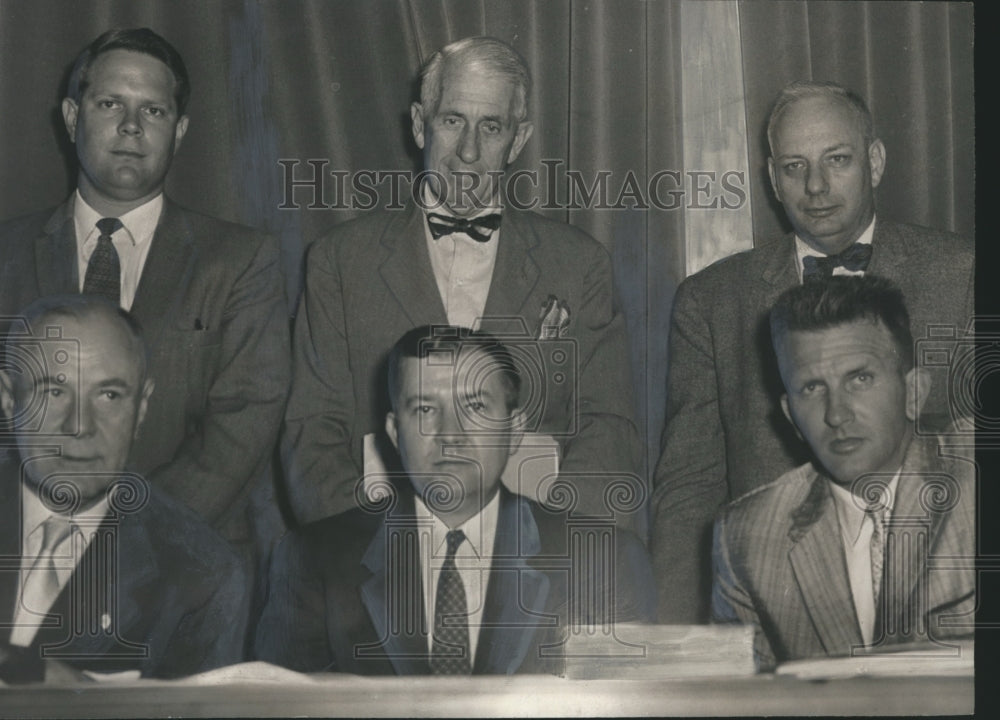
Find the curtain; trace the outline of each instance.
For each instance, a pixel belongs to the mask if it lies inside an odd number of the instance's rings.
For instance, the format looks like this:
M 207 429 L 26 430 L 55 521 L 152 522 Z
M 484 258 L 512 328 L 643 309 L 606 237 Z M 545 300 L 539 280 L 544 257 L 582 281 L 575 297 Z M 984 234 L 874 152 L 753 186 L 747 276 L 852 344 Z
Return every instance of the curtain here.
M 972 6 L 948 3 L 739 2 L 739 36 L 720 36 L 714 27 L 683 28 L 679 20 L 685 0 L 273 0 L 86 0 L 0 0 L 0 96 L 6 109 L 0 116 L 0 219 L 58 204 L 75 185 L 75 159 L 58 110 L 74 56 L 99 33 L 112 26 L 149 26 L 171 41 L 184 57 L 193 82 L 190 129 L 169 176 L 166 191 L 181 204 L 226 219 L 264 228 L 281 238 L 291 312 L 300 289 L 303 252 L 308 243 L 332 225 L 363 213 L 342 190 L 343 175 L 418 169 L 419 156 L 410 133 L 409 103 L 417 97 L 416 75 L 422 63 L 441 45 L 467 35 L 490 34 L 509 42 L 525 56 L 535 76 L 530 103 L 535 132 L 514 168 L 538 176 L 518 186 L 543 214 L 581 226 L 609 250 L 627 322 L 639 418 L 647 443 L 647 466 L 656 462 L 663 418 L 671 299 L 686 270 L 684 208 L 649 208 L 648 183 L 659 171 L 683 172 L 684 147 L 696 147 L 701 138 L 682 133 L 681 90 L 684 84 L 681 33 L 703 33 L 705 42 L 742 44 L 750 174 L 746 189 L 758 238 L 787 229 L 767 182 L 764 125 L 771 100 L 782 84 L 803 77 L 835 79 L 867 96 L 888 151 L 888 169 L 879 191 L 879 212 L 891 218 L 969 233 L 973 228 Z M 578 191 L 595 189 L 602 174 L 607 178 L 607 198 L 584 202 Z M 389 183 L 376 186 L 384 203 Z

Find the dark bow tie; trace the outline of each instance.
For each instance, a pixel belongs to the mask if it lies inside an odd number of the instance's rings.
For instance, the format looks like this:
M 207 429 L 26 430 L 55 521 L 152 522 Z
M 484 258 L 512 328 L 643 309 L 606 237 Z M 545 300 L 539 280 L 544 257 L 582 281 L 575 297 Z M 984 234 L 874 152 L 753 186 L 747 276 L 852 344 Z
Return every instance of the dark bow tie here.
M 810 256 L 803 257 L 803 282 L 832 276 L 835 267 L 843 267 L 851 272 L 866 271 L 872 254 L 872 245 L 857 242 L 840 253 L 824 257 Z
M 499 228 L 501 223 L 501 213 L 495 213 L 484 215 L 469 219 L 433 213 L 426 213 L 427 221 L 434 240 L 446 235 L 461 232 L 477 242 L 488 242 L 493 232 Z

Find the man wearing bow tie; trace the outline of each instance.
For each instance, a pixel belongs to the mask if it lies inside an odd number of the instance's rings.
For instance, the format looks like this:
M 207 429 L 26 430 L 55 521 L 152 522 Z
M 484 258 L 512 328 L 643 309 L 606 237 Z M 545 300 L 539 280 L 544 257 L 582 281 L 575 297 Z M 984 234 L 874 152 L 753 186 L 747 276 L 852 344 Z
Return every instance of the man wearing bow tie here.
M 423 152 L 426 182 L 415 195 L 420 201 L 399 212 L 378 211 L 337 227 L 313 244 L 307 257 L 305 289 L 296 318 L 293 352 L 294 377 L 282 442 L 289 496 L 297 521 L 308 522 L 352 509 L 362 472 L 364 435 L 379 432 L 389 403 L 384 390 L 384 361 L 396 338 L 417 326 L 450 324 L 486 330 L 538 356 L 540 372 L 529 380 L 537 411 L 528 429 L 554 435 L 560 446 L 562 476 L 577 489 L 580 510 L 608 513 L 603 497 L 610 483 L 636 483 L 637 448 L 623 317 L 615 305 L 610 257 L 594 239 L 567 225 L 504 206 L 501 179 L 506 166 L 517 158 L 534 129 L 527 117 L 531 75 L 522 58 L 503 41 L 481 37 L 458 41 L 435 53 L 423 69 L 420 98 L 410 106 L 414 141 Z
M 670 341 L 666 422 L 654 482 L 652 551 L 659 590 L 660 621 L 705 622 L 709 614 L 711 522 L 719 506 L 807 461 L 807 449 L 783 419 L 777 402 L 782 388 L 768 334 L 766 314 L 782 291 L 817 277 L 874 272 L 898 283 L 909 305 L 914 338 L 926 337 L 930 324 L 949 324 L 963 330 L 971 320 L 974 303 L 974 249 L 971 241 L 948 233 L 890 222 L 876 216 L 874 192 L 886 166 L 886 148 L 874 133 L 872 117 L 864 101 L 853 92 L 833 83 L 795 82 L 780 91 L 768 121 L 770 152 L 768 167 L 773 189 L 792 225 L 794 233 L 759 244 L 752 250 L 727 258 L 687 279 L 679 288 L 674 303 Z M 925 405 L 925 415 L 945 418 L 949 413 L 946 387 L 934 387 Z

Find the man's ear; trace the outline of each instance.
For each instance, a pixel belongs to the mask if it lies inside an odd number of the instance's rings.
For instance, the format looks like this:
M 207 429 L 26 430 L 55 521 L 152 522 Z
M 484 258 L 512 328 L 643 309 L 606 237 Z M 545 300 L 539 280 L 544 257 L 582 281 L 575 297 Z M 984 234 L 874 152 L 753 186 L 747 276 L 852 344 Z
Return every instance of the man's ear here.
M 174 154 L 176 154 L 180 147 L 188 129 L 189 119 L 188 115 L 184 115 L 179 118 L 175 130 Z
M 67 97 L 62 100 L 61 108 L 65 126 L 71 142 L 75 143 L 75 135 L 78 116 L 78 106 L 75 101 Z
M 16 403 L 13 382 L 11 377 L 6 371 L 0 370 L 0 410 L 7 420 L 11 420 L 15 417 Z
M 417 102 L 412 102 L 410 110 L 411 110 L 412 131 L 416 145 L 422 150 L 425 144 L 424 133 L 424 128 L 423 109 L 421 103 Z
M 518 125 L 514 140 L 508 155 L 507 164 L 513 163 L 517 158 L 533 132 L 533 123 L 530 121 L 521 121 Z
M 796 435 L 800 440 L 804 440 L 795 423 L 792 417 L 788 401 L 787 393 L 783 393 L 780 399 L 782 409 L 785 416 L 791 425 Z
M 142 424 L 146 414 L 148 406 L 148 401 L 153 392 L 155 384 L 152 378 L 145 380 L 142 389 L 138 407 L 134 433 L 133 434 L 133 439 L 138 438 L 139 429 Z
M 520 446 L 524 436 L 524 426 L 526 418 L 522 408 L 517 408 L 511 413 L 509 443 L 509 455 L 516 453 Z
M 386 416 L 385 425 L 385 429 L 388 436 L 396 450 L 399 452 L 397 420 L 394 411 L 389 411 Z
M 878 187 L 885 168 L 886 157 L 886 153 L 884 145 L 881 140 L 875 139 L 869 146 L 868 153 L 871 176 L 871 184 L 873 189 Z
M 767 161 L 768 167 L 768 172 L 773 192 L 779 202 L 783 202 L 780 189 L 776 177 L 776 170 L 774 160 L 772 157 L 768 157 Z
M 925 368 L 914 367 L 905 375 L 906 391 L 906 416 L 911 422 L 916 422 L 920 414 L 929 393 L 931 377 Z

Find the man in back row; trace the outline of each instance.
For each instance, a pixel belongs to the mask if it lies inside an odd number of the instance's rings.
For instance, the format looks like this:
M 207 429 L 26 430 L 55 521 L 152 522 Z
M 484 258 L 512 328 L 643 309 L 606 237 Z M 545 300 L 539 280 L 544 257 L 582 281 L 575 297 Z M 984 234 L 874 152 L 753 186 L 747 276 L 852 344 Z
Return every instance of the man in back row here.
M 713 618 L 716 622 L 749 624 L 755 628 L 755 656 L 760 669 L 771 669 L 780 662 L 814 656 L 834 656 L 907 643 L 925 643 L 973 635 L 975 605 L 975 528 L 976 488 L 975 465 L 966 448 L 941 446 L 937 437 L 917 434 L 914 425 L 929 392 L 929 375 L 915 365 L 909 318 L 900 290 L 881 277 L 836 277 L 791 289 L 782 295 L 771 314 L 770 325 L 785 393 L 780 399 L 785 416 L 813 453 L 812 461 L 732 502 L 715 525 Z
M 79 292 L 100 295 L 132 313 L 142 325 L 150 352 L 149 375 L 161 390 L 150 398 L 145 421 L 131 449 L 127 466 L 204 517 L 223 536 L 249 556 L 258 514 L 250 506 L 251 489 L 269 466 L 289 382 L 288 326 L 276 244 L 263 234 L 178 207 L 163 194 L 165 178 L 190 126 L 186 112 L 190 93 L 188 73 L 178 50 L 150 29 L 109 30 L 93 41 L 76 59 L 61 112 L 78 160 L 77 189 L 63 205 L 0 225 L 0 316 L 11 316 L 40 296 Z
M 378 211 L 337 227 L 314 243 L 307 256 L 305 289 L 295 322 L 293 385 L 285 417 L 283 451 L 291 504 L 299 522 L 308 522 L 351 509 L 362 474 L 364 437 L 380 430 L 389 404 L 383 380 L 385 357 L 395 341 L 409 329 L 427 324 L 450 324 L 489 331 L 536 360 L 539 373 L 528 378 L 528 429 L 555 436 L 561 451 L 560 473 L 578 489 L 581 511 L 606 514 L 605 491 L 613 481 L 641 484 L 637 477 L 638 437 L 633 415 L 624 320 L 615 303 L 610 256 L 595 240 L 570 226 L 504 206 L 500 177 L 531 136 L 533 125 L 527 118 L 531 76 L 522 58 L 508 45 L 490 37 L 459 39 L 433 55 L 423 69 L 420 100 L 411 105 L 412 131 L 430 181 L 420 188 L 422 201 L 399 212 Z M 633 495 L 645 498 L 644 487 Z
M 874 133 L 872 118 L 862 98 L 834 83 L 796 82 L 781 90 L 768 120 L 768 138 L 772 154 L 767 163 L 773 189 L 795 232 L 721 261 L 691 277 L 679 287 L 674 303 L 670 347 L 666 423 L 654 478 L 652 551 L 659 596 L 659 619 L 663 622 L 705 622 L 709 618 L 711 523 L 720 506 L 808 460 L 808 449 L 791 431 L 776 402 L 782 391 L 768 332 L 767 314 L 781 292 L 816 277 L 873 272 L 897 282 L 907 299 L 915 337 L 925 337 L 931 324 L 951 325 L 960 335 L 972 318 L 974 299 L 974 247 L 968 239 L 919 227 L 896 224 L 876 216 L 874 192 L 885 170 L 886 148 Z M 924 413 L 949 419 L 947 388 L 933 387 Z

